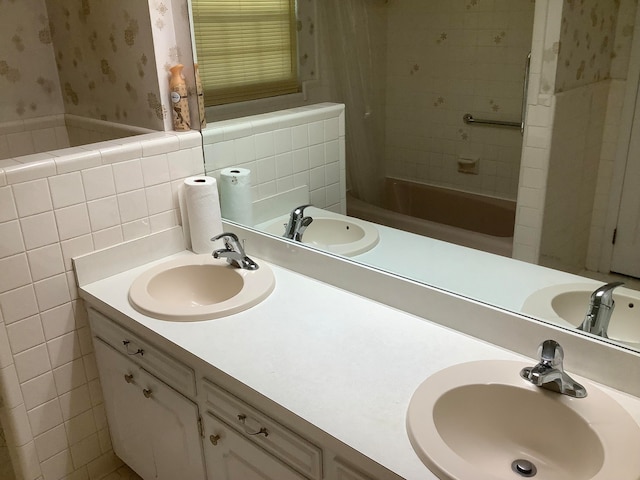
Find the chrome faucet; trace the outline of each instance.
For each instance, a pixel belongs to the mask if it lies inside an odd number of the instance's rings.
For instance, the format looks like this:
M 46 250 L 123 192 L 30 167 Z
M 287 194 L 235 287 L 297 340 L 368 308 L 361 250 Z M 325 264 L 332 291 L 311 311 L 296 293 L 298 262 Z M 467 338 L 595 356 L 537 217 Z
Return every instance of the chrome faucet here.
M 285 232 L 283 237 L 295 240 L 301 242 L 302 240 L 302 236 L 307 227 L 313 222 L 313 218 L 309 216 L 304 216 L 304 209 L 312 205 L 307 204 L 297 207 L 291 211 L 289 221 L 285 228 Z
M 563 371 L 563 361 L 564 355 L 562 347 L 555 340 L 546 340 L 539 346 L 538 353 L 540 362 L 533 367 L 525 367 L 520 372 L 521 377 L 539 387 L 559 393 L 578 398 L 583 398 L 587 396 L 587 390 Z
M 613 298 L 613 291 L 616 288 L 625 284 L 622 282 L 613 282 L 602 286 L 595 290 L 591 295 L 590 300 L 590 304 L 584 319 L 578 329 L 604 338 L 608 338 L 608 327 L 615 305 Z
M 237 268 L 252 270 L 256 270 L 260 267 L 255 262 L 246 255 L 244 249 L 235 233 L 223 233 L 211 238 L 211 241 L 215 241 L 219 239 L 223 240 L 225 248 L 213 251 L 212 256 L 217 259 L 220 258 L 226 258 L 229 264 Z

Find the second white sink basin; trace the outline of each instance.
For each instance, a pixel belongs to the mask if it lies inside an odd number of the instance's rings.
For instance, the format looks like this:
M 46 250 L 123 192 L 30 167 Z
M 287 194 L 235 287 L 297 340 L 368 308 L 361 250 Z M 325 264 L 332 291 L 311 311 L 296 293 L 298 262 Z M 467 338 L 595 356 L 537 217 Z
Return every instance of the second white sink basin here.
M 420 385 L 411 399 L 406 419 L 409 438 L 418 456 L 440 479 L 455 480 L 515 480 L 528 477 L 513 470 L 526 471 L 532 463 L 537 473 L 529 477 L 550 480 L 637 480 L 640 469 L 640 456 L 636 453 L 640 441 L 640 429 L 633 419 L 618 403 L 595 386 L 580 379 L 588 393 L 586 398 L 574 398 L 537 387 L 520 377 L 519 372 L 526 365 L 520 362 L 498 361 L 480 361 L 456 365 L 436 373 Z
M 602 284 L 590 283 L 574 283 L 570 284 L 555 285 L 541 289 L 535 292 L 526 299 L 522 308 L 523 313 L 533 315 L 561 326 L 572 328 L 578 327 L 584 319 L 589 305 L 591 293 Z M 613 293 L 615 307 L 609 324 L 608 335 L 610 339 L 626 343 L 640 348 L 640 296 L 638 292 L 620 286 Z
M 302 243 L 337 254 L 347 256 L 354 256 L 368 251 L 377 245 L 379 238 L 378 230 L 372 224 L 358 219 L 312 207 L 305 209 L 305 214 L 312 217 L 313 221 L 305 230 L 302 237 Z M 262 230 L 273 235 L 283 236 L 289 216 L 283 216 L 257 227 Z
M 261 302 L 274 290 L 275 280 L 272 270 L 263 261 L 256 261 L 261 268 L 252 271 L 232 267 L 223 259 L 215 259 L 209 254 L 180 257 L 155 266 L 141 274 L 132 284 L 129 291 L 129 301 L 135 309 L 153 318 L 175 321 L 198 321 L 218 318 L 243 311 Z

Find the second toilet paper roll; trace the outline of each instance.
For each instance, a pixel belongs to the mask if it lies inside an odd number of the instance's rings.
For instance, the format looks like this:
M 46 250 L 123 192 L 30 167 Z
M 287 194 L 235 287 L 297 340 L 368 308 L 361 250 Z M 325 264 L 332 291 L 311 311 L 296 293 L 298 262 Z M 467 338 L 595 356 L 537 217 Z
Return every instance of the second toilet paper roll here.
M 210 239 L 214 236 L 222 233 L 222 228 L 220 206 L 216 179 L 206 176 L 193 176 L 185 179 L 183 187 L 184 204 L 188 219 L 188 228 L 191 239 L 192 250 L 197 254 L 213 252 L 213 244 Z
M 253 220 L 251 182 L 251 170 L 244 168 L 232 167 L 221 170 L 220 175 L 220 197 L 222 217 L 246 225 L 253 226 Z

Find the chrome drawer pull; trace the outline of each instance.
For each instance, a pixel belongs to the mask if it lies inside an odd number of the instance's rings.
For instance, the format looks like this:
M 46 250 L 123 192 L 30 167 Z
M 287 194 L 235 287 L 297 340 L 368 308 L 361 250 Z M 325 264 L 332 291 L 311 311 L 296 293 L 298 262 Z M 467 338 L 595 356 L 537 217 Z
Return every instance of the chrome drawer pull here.
M 143 389 L 143 393 L 146 398 L 151 398 L 152 394 L 152 390 L 150 389 Z
M 133 381 L 133 374 L 126 374 L 125 373 L 124 378 L 127 383 L 132 383 Z
M 209 438 L 211 443 L 215 446 L 217 446 L 220 439 L 221 438 L 220 435 L 210 435 L 210 437 Z
M 123 340 L 123 345 L 125 346 L 126 352 L 129 355 L 138 355 L 138 354 L 142 356 L 144 355 L 144 350 L 140 348 L 138 348 L 135 352 L 131 352 L 129 351 L 129 347 L 130 341 L 128 340 Z

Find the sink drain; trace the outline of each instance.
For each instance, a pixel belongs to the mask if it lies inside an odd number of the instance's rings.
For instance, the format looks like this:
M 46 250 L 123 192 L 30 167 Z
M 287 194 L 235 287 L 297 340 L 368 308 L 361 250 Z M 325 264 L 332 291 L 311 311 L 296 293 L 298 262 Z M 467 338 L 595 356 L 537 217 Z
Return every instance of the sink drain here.
M 537 470 L 534 464 L 527 460 L 523 459 L 517 459 L 512 462 L 511 466 L 513 471 L 519 475 L 523 477 L 531 477 L 536 476 Z

